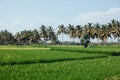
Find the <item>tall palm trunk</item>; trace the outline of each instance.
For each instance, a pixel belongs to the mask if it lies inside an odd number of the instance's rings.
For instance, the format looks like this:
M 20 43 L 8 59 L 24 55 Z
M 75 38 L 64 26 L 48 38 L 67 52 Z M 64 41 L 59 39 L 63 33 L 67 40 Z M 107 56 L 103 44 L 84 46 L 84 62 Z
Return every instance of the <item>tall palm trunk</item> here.
M 63 31 L 62 33 L 62 45 L 63 43 Z
M 118 37 L 118 46 L 119 44 L 119 35 Z
M 107 44 L 107 39 L 105 37 L 103 40 L 104 45 L 106 46 Z
M 97 38 L 97 44 L 99 44 L 99 38 Z
M 72 42 L 71 41 L 71 36 L 70 39 L 70 46 Z
M 77 38 L 77 43 L 79 43 L 79 38 Z

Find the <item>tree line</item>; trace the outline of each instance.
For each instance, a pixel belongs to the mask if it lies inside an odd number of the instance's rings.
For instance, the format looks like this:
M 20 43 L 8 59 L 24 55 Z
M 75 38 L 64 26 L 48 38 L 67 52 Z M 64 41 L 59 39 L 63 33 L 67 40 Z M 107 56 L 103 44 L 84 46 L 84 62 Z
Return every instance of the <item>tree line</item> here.
M 87 33 L 87 36 L 90 42 L 91 39 L 97 39 L 97 41 L 101 40 L 102 42 L 102 43 L 106 44 L 109 37 L 110 38 L 116 38 L 118 39 L 118 43 L 119 43 L 120 31 L 120 22 L 116 20 L 112 19 L 114 20 L 110 20 L 112 21 L 106 24 L 102 24 L 96 23 L 97 24 L 89 23 L 83 26 L 79 25 L 74 25 L 68 24 L 70 25 L 66 26 L 62 24 L 57 26 L 58 30 L 56 31 L 54 30 L 52 26 L 48 26 L 48 27 L 44 25 L 41 25 L 38 31 L 37 29 L 31 30 L 25 30 L 18 32 L 14 35 L 10 32 L 6 30 L 4 30 L 0 31 L 0 45 L 14 44 L 17 45 L 24 45 L 39 44 L 43 44 L 47 42 L 48 41 L 50 41 L 50 44 L 57 44 L 64 42 L 64 34 L 68 35 L 70 39 L 70 42 L 72 38 L 73 40 L 77 38 L 79 43 L 83 41 L 83 39 Z M 58 37 L 61 33 L 62 41 L 60 42 L 58 39 Z

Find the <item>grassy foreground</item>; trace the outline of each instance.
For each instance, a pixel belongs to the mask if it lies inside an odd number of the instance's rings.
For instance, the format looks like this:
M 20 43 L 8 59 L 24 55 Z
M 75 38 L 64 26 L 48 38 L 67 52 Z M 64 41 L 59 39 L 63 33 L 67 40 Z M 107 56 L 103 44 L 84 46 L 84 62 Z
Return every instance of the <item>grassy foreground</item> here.
M 46 49 L 44 47 L 43 49 L 38 47 L 25 47 L 27 48 L 21 47 L 15 47 L 13 46 L 11 47 L 4 46 L 0 47 L 0 80 L 109 80 L 113 79 L 115 80 L 118 78 L 114 79 L 114 76 L 116 76 L 120 74 L 120 55 L 119 57 L 120 51 L 120 47 L 113 46 L 111 47 L 105 46 L 107 47 L 91 47 L 84 49 L 86 48 L 78 47 L 66 47 L 62 46 L 62 47 L 57 46 L 53 46 Z

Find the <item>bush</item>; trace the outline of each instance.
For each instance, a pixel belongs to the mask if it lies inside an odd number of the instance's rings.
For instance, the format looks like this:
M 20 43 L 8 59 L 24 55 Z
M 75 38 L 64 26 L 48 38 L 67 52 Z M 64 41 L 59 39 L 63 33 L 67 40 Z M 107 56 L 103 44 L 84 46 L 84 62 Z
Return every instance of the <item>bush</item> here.
M 90 36 L 87 32 L 87 34 L 85 34 L 82 38 L 80 42 L 81 42 L 81 46 L 82 45 L 86 48 L 87 48 L 90 42 Z

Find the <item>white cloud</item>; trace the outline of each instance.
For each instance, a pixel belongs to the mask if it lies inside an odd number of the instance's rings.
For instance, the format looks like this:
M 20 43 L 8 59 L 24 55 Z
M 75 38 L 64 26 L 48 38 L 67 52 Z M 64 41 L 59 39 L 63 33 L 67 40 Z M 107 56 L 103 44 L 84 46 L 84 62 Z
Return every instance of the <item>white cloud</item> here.
M 6 29 L 11 32 L 15 33 L 22 30 L 27 29 L 25 30 L 29 30 L 32 29 L 30 30 L 36 29 L 40 29 L 38 28 L 42 25 L 51 26 L 55 26 L 55 24 L 59 24 L 59 22 L 60 20 L 56 18 L 43 18 L 39 17 L 35 18 L 21 18 L 17 17 L 11 18 L 12 17 L 8 18 L 0 19 L 0 31 Z
M 84 13 L 80 13 L 80 14 L 75 16 L 68 19 L 69 18 L 63 18 L 65 19 L 54 17 L 45 17 L 47 18 L 41 17 L 15 17 L 17 16 L 11 17 L 1 18 L 0 21 L 0 30 L 2 30 L 6 29 L 10 31 L 10 32 L 14 32 L 14 33 L 18 31 L 24 30 L 25 29 L 29 30 L 30 29 L 39 29 L 40 25 L 44 24 L 45 25 L 50 26 L 54 26 L 54 28 L 60 24 L 64 24 L 66 27 L 68 24 L 72 24 L 76 25 L 79 24 L 83 25 L 89 22 L 97 23 L 96 22 L 102 23 L 106 23 L 111 21 L 112 18 L 113 20 L 113 18 L 120 21 L 120 8 L 112 8 L 110 9 L 109 9 L 105 11 L 100 11 L 102 10 L 90 12 Z
M 89 22 L 97 23 L 96 22 L 102 23 L 106 23 L 111 21 L 111 19 L 113 19 L 120 20 L 120 8 L 112 8 L 106 11 L 95 11 L 86 13 L 82 13 L 75 17 L 74 19 L 75 23 L 85 24 Z

